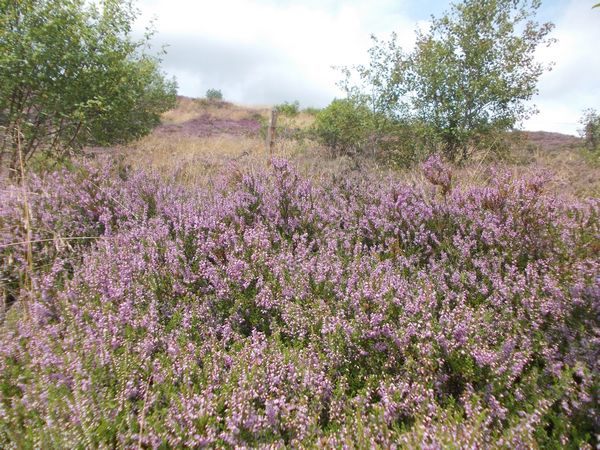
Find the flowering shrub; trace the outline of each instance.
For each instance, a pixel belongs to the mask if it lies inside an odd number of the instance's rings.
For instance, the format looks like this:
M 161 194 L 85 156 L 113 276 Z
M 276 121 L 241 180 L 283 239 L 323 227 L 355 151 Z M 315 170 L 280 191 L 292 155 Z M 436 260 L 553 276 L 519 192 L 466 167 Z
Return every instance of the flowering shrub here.
M 427 180 L 434 185 L 440 187 L 443 195 L 445 196 L 451 190 L 452 176 L 452 172 L 448 165 L 445 164 L 439 154 L 433 154 L 421 166 L 424 175 Z
M 594 446 L 598 444 L 600 367 L 600 200 L 587 200 L 574 205 L 543 194 L 543 179 L 514 180 L 500 176 L 486 187 L 448 190 L 445 198 L 397 183 L 351 180 L 312 182 L 302 178 L 284 161 L 276 160 L 268 173 L 236 172 L 217 181 L 211 192 L 173 186 L 152 175 L 89 167 L 54 175 L 53 180 L 31 179 L 35 263 L 34 290 L 11 308 L 0 331 L 0 446 L 4 448 L 144 447 L 443 447 L 447 446 L 521 448 L 540 446 Z M 24 238 L 17 194 L 2 192 L 0 249 L 4 260 L 3 277 L 16 283 L 26 266 L 19 256 L 23 248 L 6 245 Z

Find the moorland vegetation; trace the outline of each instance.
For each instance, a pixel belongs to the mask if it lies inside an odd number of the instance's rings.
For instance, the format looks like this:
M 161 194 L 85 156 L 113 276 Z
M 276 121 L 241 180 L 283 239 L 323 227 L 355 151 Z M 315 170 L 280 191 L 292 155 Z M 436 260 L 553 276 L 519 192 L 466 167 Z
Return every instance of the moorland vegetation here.
M 600 440 L 600 174 L 598 113 L 589 109 L 582 118 L 582 138 L 513 130 L 524 117 L 542 67 L 532 59 L 534 47 L 547 42 L 552 26 L 534 21 L 540 1 L 488 0 L 459 2 L 418 36 L 414 51 L 405 53 L 394 41 L 374 43 L 369 66 L 345 69 L 348 96 L 321 110 L 300 107 L 299 101 L 280 103 L 273 156 L 265 148 L 263 135 L 270 109 L 243 107 L 227 102 L 220 89 L 209 89 L 201 100 L 175 96 L 175 84 L 163 77 L 158 60 L 146 51 L 147 38 L 136 42 L 129 34 L 135 13 L 128 1 L 107 0 L 96 5 L 82 0 L 0 1 L 0 127 L 2 168 L 0 205 L 0 448 L 597 448 Z

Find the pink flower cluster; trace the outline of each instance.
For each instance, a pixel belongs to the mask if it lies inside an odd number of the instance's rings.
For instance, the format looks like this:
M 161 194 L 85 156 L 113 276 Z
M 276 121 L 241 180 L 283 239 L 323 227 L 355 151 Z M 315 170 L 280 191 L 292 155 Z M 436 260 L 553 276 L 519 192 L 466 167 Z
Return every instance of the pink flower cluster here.
M 449 166 L 445 163 L 439 154 L 434 154 L 427 159 L 421 166 L 422 172 L 426 179 L 434 185 L 440 187 L 443 195 L 445 196 L 451 190 L 452 184 L 452 172 Z
M 600 427 L 600 199 L 590 199 L 575 203 L 544 195 L 541 180 L 498 178 L 485 187 L 450 190 L 450 176 L 434 160 L 425 165 L 426 176 L 445 190 L 445 198 L 389 180 L 355 179 L 309 181 L 299 176 L 286 161 L 276 159 L 265 173 L 241 172 L 215 180 L 212 190 L 189 189 L 166 182 L 156 175 L 124 171 L 112 166 L 88 166 L 30 182 L 34 235 L 34 292 L 18 291 L 26 267 L 22 246 L 7 246 L 25 237 L 18 191 L 3 191 L 0 206 L 1 279 L 17 299 L 0 328 L 0 447 L 269 447 L 475 447 L 596 446 Z

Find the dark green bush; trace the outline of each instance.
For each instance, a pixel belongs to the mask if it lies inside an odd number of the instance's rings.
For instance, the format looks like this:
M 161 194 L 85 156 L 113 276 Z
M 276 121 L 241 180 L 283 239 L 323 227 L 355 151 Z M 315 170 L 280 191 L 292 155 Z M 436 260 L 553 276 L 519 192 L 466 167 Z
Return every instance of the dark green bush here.
M 53 0 L 0 0 L 0 138 L 0 167 L 8 167 L 14 174 L 21 158 L 26 164 L 43 153 L 52 158 L 61 158 L 86 145 L 110 145 L 128 142 L 149 133 L 160 121 L 160 114 L 176 105 L 176 82 L 165 78 L 159 67 L 160 59 L 144 51 L 148 46 L 153 33 L 151 29 L 142 39 L 135 39 L 130 30 L 137 14 L 132 1 L 116 0 L 100 2 Z M 104 8 L 97 8 L 99 2 Z
M 424 160 L 430 155 L 436 152 L 440 146 L 440 141 L 432 130 L 424 123 L 417 121 L 395 121 L 380 119 L 378 129 L 379 138 L 377 143 L 378 153 L 379 157 L 392 166 L 399 168 L 403 168 L 412 166 Z

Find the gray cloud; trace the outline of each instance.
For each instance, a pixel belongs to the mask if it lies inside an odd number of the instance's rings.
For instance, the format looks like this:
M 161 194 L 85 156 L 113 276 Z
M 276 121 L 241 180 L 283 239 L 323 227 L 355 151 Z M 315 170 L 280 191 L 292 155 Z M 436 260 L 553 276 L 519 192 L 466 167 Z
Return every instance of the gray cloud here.
M 160 39 L 155 39 L 154 45 L 159 46 L 166 44 L 167 53 L 163 59 L 163 66 L 168 70 L 186 71 L 197 74 L 209 83 L 218 84 L 229 84 L 237 82 L 240 78 L 253 73 L 265 65 L 276 63 L 284 64 L 282 56 L 274 49 L 268 47 L 246 46 L 244 44 L 219 41 L 201 36 L 160 35 Z
M 294 64 L 283 51 L 263 43 L 244 44 L 237 42 L 224 42 L 202 36 L 161 34 L 154 39 L 153 46 L 159 48 L 166 44 L 167 54 L 163 56 L 163 68 L 168 74 L 177 76 L 180 94 L 195 97 L 202 97 L 209 88 L 220 89 L 228 100 L 249 104 L 274 104 L 298 99 L 306 106 L 325 106 L 332 98 L 331 89 L 323 89 L 306 82 L 300 71 L 294 68 Z
M 254 104 L 275 104 L 287 101 L 300 100 L 303 106 L 315 106 L 322 107 L 329 103 L 332 99 L 331 91 L 319 88 L 305 83 L 300 73 L 295 71 L 290 73 L 282 68 L 273 68 L 276 70 L 267 70 L 255 77 L 247 79 L 244 85 L 244 94 L 241 100 L 245 103 Z
M 380 36 L 394 30 L 398 31 L 405 46 L 412 45 L 414 21 L 427 17 L 430 12 L 438 14 L 449 5 L 441 0 L 350 0 L 342 2 L 335 0 L 231 0 L 217 2 L 190 0 L 139 0 L 147 18 L 155 16 L 158 29 L 155 45 L 169 44 L 163 64 L 166 73 L 177 76 L 180 94 L 201 97 L 210 88 L 221 89 L 227 100 L 247 104 L 273 104 L 285 101 L 299 100 L 303 106 L 324 106 L 340 93 L 334 84 L 340 77 L 330 69 L 331 65 L 351 65 L 365 61 L 371 31 Z M 560 40 L 558 44 L 539 53 L 543 60 L 556 62 L 555 70 L 541 77 L 539 95 L 534 100 L 541 113 L 525 123 L 526 128 L 576 133 L 582 108 L 600 106 L 600 90 L 597 85 L 600 60 L 596 55 L 596 42 L 600 42 L 600 12 L 591 10 L 588 0 L 548 0 L 541 11 L 540 20 L 554 20 L 557 25 L 554 35 Z

